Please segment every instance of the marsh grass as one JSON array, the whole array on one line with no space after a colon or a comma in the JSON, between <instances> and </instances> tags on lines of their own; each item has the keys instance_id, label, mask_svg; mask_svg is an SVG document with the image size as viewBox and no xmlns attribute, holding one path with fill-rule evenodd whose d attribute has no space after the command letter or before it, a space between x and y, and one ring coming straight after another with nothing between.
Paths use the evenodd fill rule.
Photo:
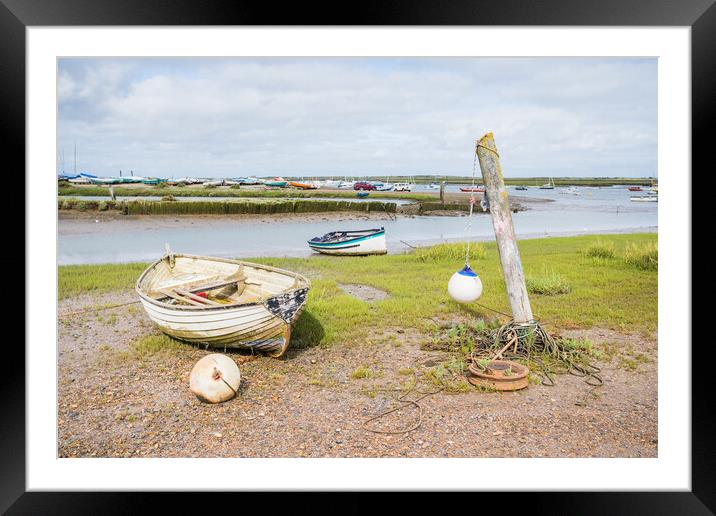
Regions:
<instances>
[{"instance_id":1,"label":"marsh grass","mask_svg":"<svg viewBox=\"0 0 716 516\"><path fill-rule=\"evenodd\" d=\"M114 186L115 194L119 197L130 197L166 195L200 197L268 198L292 198L296 199L309 198L339 198L354 199L356 195L355 191L296 190L287 188L271 189L264 190L260 189L206 186L195 188L177 186L149 187ZM100 186L60 186L57 195L78 197L87 196L109 196L108 188ZM407 192L371 192L371 198L388 199L400 199L418 201L435 201L435 195Z\"/></svg>"},{"instance_id":2,"label":"marsh grass","mask_svg":"<svg viewBox=\"0 0 716 516\"><path fill-rule=\"evenodd\" d=\"M526 277L526 285L529 293L548 296L552 296L569 293L571 291L571 287L565 278L553 271L548 273L546 272L541 275L532 275Z\"/></svg>"},{"instance_id":3,"label":"marsh grass","mask_svg":"<svg viewBox=\"0 0 716 516\"><path fill-rule=\"evenodd\" d=\"M625 248L623 259L625 263L635 268L647 271L658 271L658 247L655 241L641 245L630 244Z\"/></svg>"},{"instance_id":4,"label":"marsh grass","mask_svg":"<svg viewBox=\"0 0 716 516\"><path fill-rule=\"evenodd\" d=\"M449 244L445 243L429 247L419 248L413 252L413 256L418 260L422 262L453 261L459 262L466 259L467 248L467 244ZM484 244L480 243L471 243L469 251L469 258L471 263L475 261L484 259L487 255Z\"/></svg>"},{"instance_id":5,"label":"marsh grass","mask_svg":"<svg viewBox=\"0 0 716 516\"><path fill-rule=\"evenodd\" d=\"M605 242L598 240L587 247L584 251L584 255L588 257L606 259L614 258L615 254L615 245L611 242Z\"/></svg>"},{"instance_id":6,"label":"marsh grass","mask_svg":"<svg viewBox=\"0 0 716 516\"><path fill-rule=\"evenodd\" d=\"M111 209L119 210L128 215L194 215L213 214L217 215L248 214L314 213L319 212L347 212L351 211L366 212L395 213L397 208L396 203L379 201L361 202L326 200L293 200L289 199L275 200L269 199L262 203L257 200L233 201L203 201L181 202L173 195L165 195L158 201L84 201L80 199L71 198L58 201L58 208L62 210L77 210L81 211L94 210L105 211Z\"/></svg>"},{"instance_id":7,"label":"marsh grass","mask_svg":"<svg viewBox=\"0 0 716 516\"><path fill-rule=\"evenodd\" d=\"M58 273L58 297L61 299L85 293L100 292L106 292L114 290L133 288L138 277L149 264L143 263L130 263L119 265L115 264L99 265L71 265L59 267Z\"/></svg>"},{"instance_id":8,"label":"marsh grass","mask_svg":"<svg viewBox=\"0 0 716 516\"><path fill-rule=\"evenodd\" d=\"M351 344L368 341L369 333L396 326L422 328L428 319L469 321L483 325L489 319L498 324L507 320L476 304L457 304L447 293L447 280L464 264L464 244L445 244L454 246L455 260L451 250L436 252L431 260L420 259L417 252L396 255L321 259L291 258L260 258L253 261L308 274L312 279L306 309L294 329L294 342L301 346L331 346L337 343ZM570 292L554 296L535 295L530 298L534 315L554 328L588 328L596 326L619 331L648 333L655 331L657 323L657 270L646 270L635 275L633 267L620 260L614 260L614 266L604 267L585 259L582 250L598 240L591 236L524 240L519 242L520 253L524 264L532 270L549 270L563 278L571 288ZM105 292L132 288L146 263L107 265L61 266L58 270L59 297L63 298L87 292ZM486 243L484 257L472 265L480 276L484 287L479 304L507 313L509 308L497 252L494 243ZM337 284L363 284L387 291L390 297L368 304L345 293ZM600 236L601 241L612 242L618 250L631 244L642 246L657 241L656 234L630 234L622 235ZM447 350L457 352L469 351L471 343L456 332L453 349Z\"/></svg>"}]
</instances>

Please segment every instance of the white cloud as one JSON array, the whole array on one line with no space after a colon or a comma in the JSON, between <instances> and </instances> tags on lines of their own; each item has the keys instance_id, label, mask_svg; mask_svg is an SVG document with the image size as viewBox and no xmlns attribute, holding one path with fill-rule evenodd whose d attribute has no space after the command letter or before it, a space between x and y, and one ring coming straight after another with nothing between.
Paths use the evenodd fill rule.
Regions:
<instances>
[{"instance_id":1,"label":"white cloud","mask_svg":"<svg viewBox=\"0 0 716 516\"><path fill-rule=\"evenodd\" d=\"M506 176L551 175L654 175L656 171L656 60L618 59L263 59L150 59L122 60L106 59L60 60L58 79L60 150L78 144L79 169L110 175L129 168L142 175L179 176L195 174L207 176L361 174L468 174L472 167L472 141L487 131L494 131Z\"/></svg>"}]
</instances>

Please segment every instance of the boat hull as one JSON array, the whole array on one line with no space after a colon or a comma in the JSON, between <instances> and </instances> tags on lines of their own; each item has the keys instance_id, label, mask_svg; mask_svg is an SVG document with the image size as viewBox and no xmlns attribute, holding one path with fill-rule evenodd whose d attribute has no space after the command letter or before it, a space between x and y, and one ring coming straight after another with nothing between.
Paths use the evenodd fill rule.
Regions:
<instances>
[{"instance_id":1,"label":"boat hull","mask_svg":"<svg viewBox=\"0 0 716 516\"><path fill-rule=\"evenodd\" d=\"M307 190L313 189L317 189L317 186L313 184L308 183L292 182L288 182L288 185L293 187L296 188Z\"/></svg>"},{"instance_id":2,"label":"boat hull","mask_svg":"<svg viewBox=\"0 0 716 516\"><path fill-rule=\"evenodd\" d=\"M338 243L320 243L309 241L308 243L310 248L315 251L323 254L334 255L359 256L387 254L387 247L386 245L385 232L379 234L363 237Z\"/></svg>"},{"instance_id":3,"label":"boat hull","mask_svg":"<svg viewBox=\"0 0 716 516\"><path fill-rule=\"evenodd\" d=\"M290 341L291 329L303 310L303 305L296 311L291 321L286 321L266 308L263 304L245 305L230 309L224 309L218 313L207 313L206 309L177 311L165 310L143 299L140 301L148 315L161 331L174 338L187 342L206 345L215 348L241 348L264 352L274 355L281 355L287 348Z\"/></svg>"},{"instance_id":4,"label":"boat hull","mask_svg":"<svg viewBox=\"0 0 716 516\"><path fill-rule=\"evenodd\" d=\"M306 286L281 292L256 302L209 307L197 307L182 305L170 305L149 296L143 286L152 281L146 277L163 260L158 260L140 276L136 287L141 303L149 317L162 332L176 339L215 348L238 348L264 352L274 356L281 356L289 346L292 329L304 309L309 287L309 282L299 275L294 275ZM216 259L226 263L240 263L265 269L265 273L287 272L274 268L230 260Z\"/></svg>"}]
</instances>

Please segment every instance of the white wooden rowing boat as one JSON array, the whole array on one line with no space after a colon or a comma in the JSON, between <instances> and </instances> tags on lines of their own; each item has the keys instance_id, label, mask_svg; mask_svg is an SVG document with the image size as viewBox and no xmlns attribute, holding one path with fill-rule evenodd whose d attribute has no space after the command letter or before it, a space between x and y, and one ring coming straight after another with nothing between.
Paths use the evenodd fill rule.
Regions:
<instances>
[{"instance_id":1,"label":"white wooden rowing boat","mask_svg":"<svg viewBox=\"0 0 716 516\"><path fill-rule=\"evenodd\" d=\"M351 255L355 256L377 254L387 254L387 249L385 235L385 231L382 227L379 229L374 229L354 231L338 231L329 233L320 237L316 237L308 241L309 247L313 250L320 253L334 255Z\"/></svg>"},{"instance_id":2,"label":"white wooden rowing boat","mask_svg":"<svg viewBox=\"0 0 716 516\"><path fill-rule=\"evenodd\" d=\"M255 263L220 258L168 253L143 272L136 284L136 290L149 317L164 333L181 340L215 347L246 348L266 352L273 356L281 356L289 346L291 330L304 308L310 283L304 276L289 271Z\"/></svg>"}]
</instances>

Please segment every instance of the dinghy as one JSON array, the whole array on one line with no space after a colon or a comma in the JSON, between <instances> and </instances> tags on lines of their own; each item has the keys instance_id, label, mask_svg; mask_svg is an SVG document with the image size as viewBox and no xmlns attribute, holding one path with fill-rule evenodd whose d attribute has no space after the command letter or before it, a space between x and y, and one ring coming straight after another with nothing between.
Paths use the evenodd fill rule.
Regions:
<instances>
[{"instance_id":1,"label":"dinghy","mask_svg":"<svg viewBox=\"0 0 716 516\"><path fill-rule=\"evenodd\" d=\"M295 188L307 190L312 189L316 189L318 188L315 184L307 182L288 181L288 185L293 187Z\"/></svg>"},{"instance_id":2,"label":"dinghy","mask_svg":"<svg viewBox=\"0 0 716 516\"><path fill-rule=\"evenodd\" d=\"M379 229L373 229L353 231L339 231L328 233L320 237L316 237L308 241L309 247L314 251L325 254L338 255L349 255L354 256L378 254L387 254L385 231L382 227Z\"/></svg>"},{"instance_id":3,"label":"dinghy","mask_svg":"<svg viewBox=\"0 0 716 516\"><path fill-rule=\"evenodd\" d=\"M289 271L259 264L228 259L168 253L148 267L137 280L136 289L141 302L150 318L163 332L179 340L220 348L244 348L265 352L275 357L281 356L288 348L293 325L303 311L310 283L305 277Z\"/></svg>"},{"instance_id":4,"label":"dinghy","mask_svg":"<svg viewBox=\"0 0 716 516\"><path fill-rule=\"evenodd\" d=\"M469 186L467 187L461 187L459 188L461 192L467 192L482 193L486 192L484 187L476 186Z\"/></svg>"}]
</instances>

